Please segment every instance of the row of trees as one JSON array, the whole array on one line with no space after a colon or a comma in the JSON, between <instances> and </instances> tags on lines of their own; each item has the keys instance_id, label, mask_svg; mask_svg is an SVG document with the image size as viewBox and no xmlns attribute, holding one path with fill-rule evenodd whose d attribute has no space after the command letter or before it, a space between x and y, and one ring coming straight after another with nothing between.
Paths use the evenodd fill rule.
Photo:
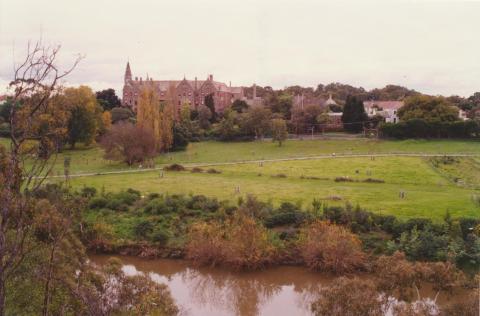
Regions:
<instances>
[{"instance_id":1,"label":"row of trees","mask_svg":"<svg viewBox=\"0 0 480 316\"><path fill-rule=\"evenodd\" d=\"M58 142L57 147L60 151L64 144L69 144L71 148L75 148L75 145L80 142L88 145L92 143L97 136L103 134L111 126L111 116L110 112L104 112L92 90L86 86L81 86L77 88L64 88L58 87L48 99L45 107L51 117L52 122L44 122L44 124L56 124L58 127L56 131L61 137L57 139ZM23 103L34 102L38 95L31 95L29 100L24 99L20 100L10 97L0 107L0 120L2 136L9 136L11 129L11 113L13 108L21 108L26 105Z\"/></svg>"}]
</instances>

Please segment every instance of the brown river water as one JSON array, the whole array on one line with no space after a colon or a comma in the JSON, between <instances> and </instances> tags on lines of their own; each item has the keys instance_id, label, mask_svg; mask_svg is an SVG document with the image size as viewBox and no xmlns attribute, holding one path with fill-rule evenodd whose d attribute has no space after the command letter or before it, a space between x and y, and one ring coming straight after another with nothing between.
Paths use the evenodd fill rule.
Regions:
<instances>
[{"instance_id":1,"label":"brown river water","mask_svg":"<svg viewBox=\"0 0 480 316\"><path fill-rule=\"evenodd\" d=\"M312 315L309 307L320 287L328 285L334 280L335 276L323 273L312 272L302 267L285 266L275 267L253 272L237 272L216 268L200 268L194 267L187 261L182 260L160 259L151 260L125 256L114 256L122 260L124 273L131 275L141 272L149 275L154 280L168 285L173 296L183 315L217 316L232 315L265 315L269 316L290 315ZM437 301L441 305L453 300L458 302L466 294L464 292L451 296L441 293ZM99 265L103 264L112 256L104 255L91 255L90 260ZM427 284L421 288L421 296L433 298L435 294Z\"/></svg>"}]
</instances>

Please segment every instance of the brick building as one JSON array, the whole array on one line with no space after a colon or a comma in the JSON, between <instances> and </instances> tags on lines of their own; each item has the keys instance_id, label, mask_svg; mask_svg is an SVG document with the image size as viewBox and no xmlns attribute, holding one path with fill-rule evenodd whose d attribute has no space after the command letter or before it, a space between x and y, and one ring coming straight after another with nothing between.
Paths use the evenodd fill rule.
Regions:
<instances>
[{"instance_id":1,"label":"brick building","mask_svg":"<svg viewBox=\"0 0 480 316\"><path fill-rule=\"evenodd\" d=\"M124 79L122 102L124 106L128 106L135 111L142 90L146 87L151 87L155 89L160 101L170 101L174 103L178 111L182 105L186 103L190 104L191 108L195 109L199 106L204 104L205 97L210 94L213 95L216 112L222 112L227 107L236 99L243 99L243 89L240 87L233 87L224 83L213 80L213 75L209 75L206 80L191 80L184 79L182 80L154 80L148 77L144 80L135 76L133 80L130 64L127 63Z\"/></svg>"}]
</instances>

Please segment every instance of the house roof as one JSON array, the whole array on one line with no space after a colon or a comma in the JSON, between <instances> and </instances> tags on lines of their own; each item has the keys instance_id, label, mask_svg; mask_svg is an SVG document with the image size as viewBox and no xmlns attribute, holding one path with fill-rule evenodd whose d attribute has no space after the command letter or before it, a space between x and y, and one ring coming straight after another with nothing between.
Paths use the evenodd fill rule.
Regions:
<instances>
[{"instance_id":1,"label":"house roof","mask_svg":"<svg viewBox=\"0 0 480 316\"><path fill-rule=\"evenodd\" d=\"M184 80L145 80L139 81L141 80L130 81L134 86L138 88L143 85L151 84L157 88L162 91L167 91L171 85L177 88L179 84L181 84ZM224 83L215 81L211 81L217 90L223 92L237 93L241 93L242 89L241 87L229 87ZM196 80L198 90L201 86L209 80ZM194 90L195 88L195 80L185 80Z\"/></svg>"},{"instance_id":2,"label":"house roof","mask_svg":"<svg viewBox=\"0 0 480 316\"><path fill-rule=\"evenodd\" d=\"M404 105L404 102L402 101L363 101L364 107L366 107L370 108L376 105L376 106L385 110L389 109L392 110L396 110L400 108Z\"/></svg>"}]
</instances>

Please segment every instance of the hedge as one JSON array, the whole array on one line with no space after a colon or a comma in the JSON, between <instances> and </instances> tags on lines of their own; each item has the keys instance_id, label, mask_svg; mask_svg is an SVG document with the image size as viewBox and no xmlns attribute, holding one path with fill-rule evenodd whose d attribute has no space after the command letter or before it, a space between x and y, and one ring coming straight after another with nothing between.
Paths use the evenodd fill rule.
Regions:
<instances>
[{"instance_id":1,"label":"hedge","mask_svg":"<svg viewBox=\"0 0 480 316\"><path fill-rule=\"evenodd\" d=\"M409 138L480 138L480 122L470 120L468 121L442 122L437 121L435 122L430 122L420 119L411 119L413 120L404 121L397 123L385 123L380 126L380 133L381 137L402 139Z\"/></svg>"}]
</instances>

